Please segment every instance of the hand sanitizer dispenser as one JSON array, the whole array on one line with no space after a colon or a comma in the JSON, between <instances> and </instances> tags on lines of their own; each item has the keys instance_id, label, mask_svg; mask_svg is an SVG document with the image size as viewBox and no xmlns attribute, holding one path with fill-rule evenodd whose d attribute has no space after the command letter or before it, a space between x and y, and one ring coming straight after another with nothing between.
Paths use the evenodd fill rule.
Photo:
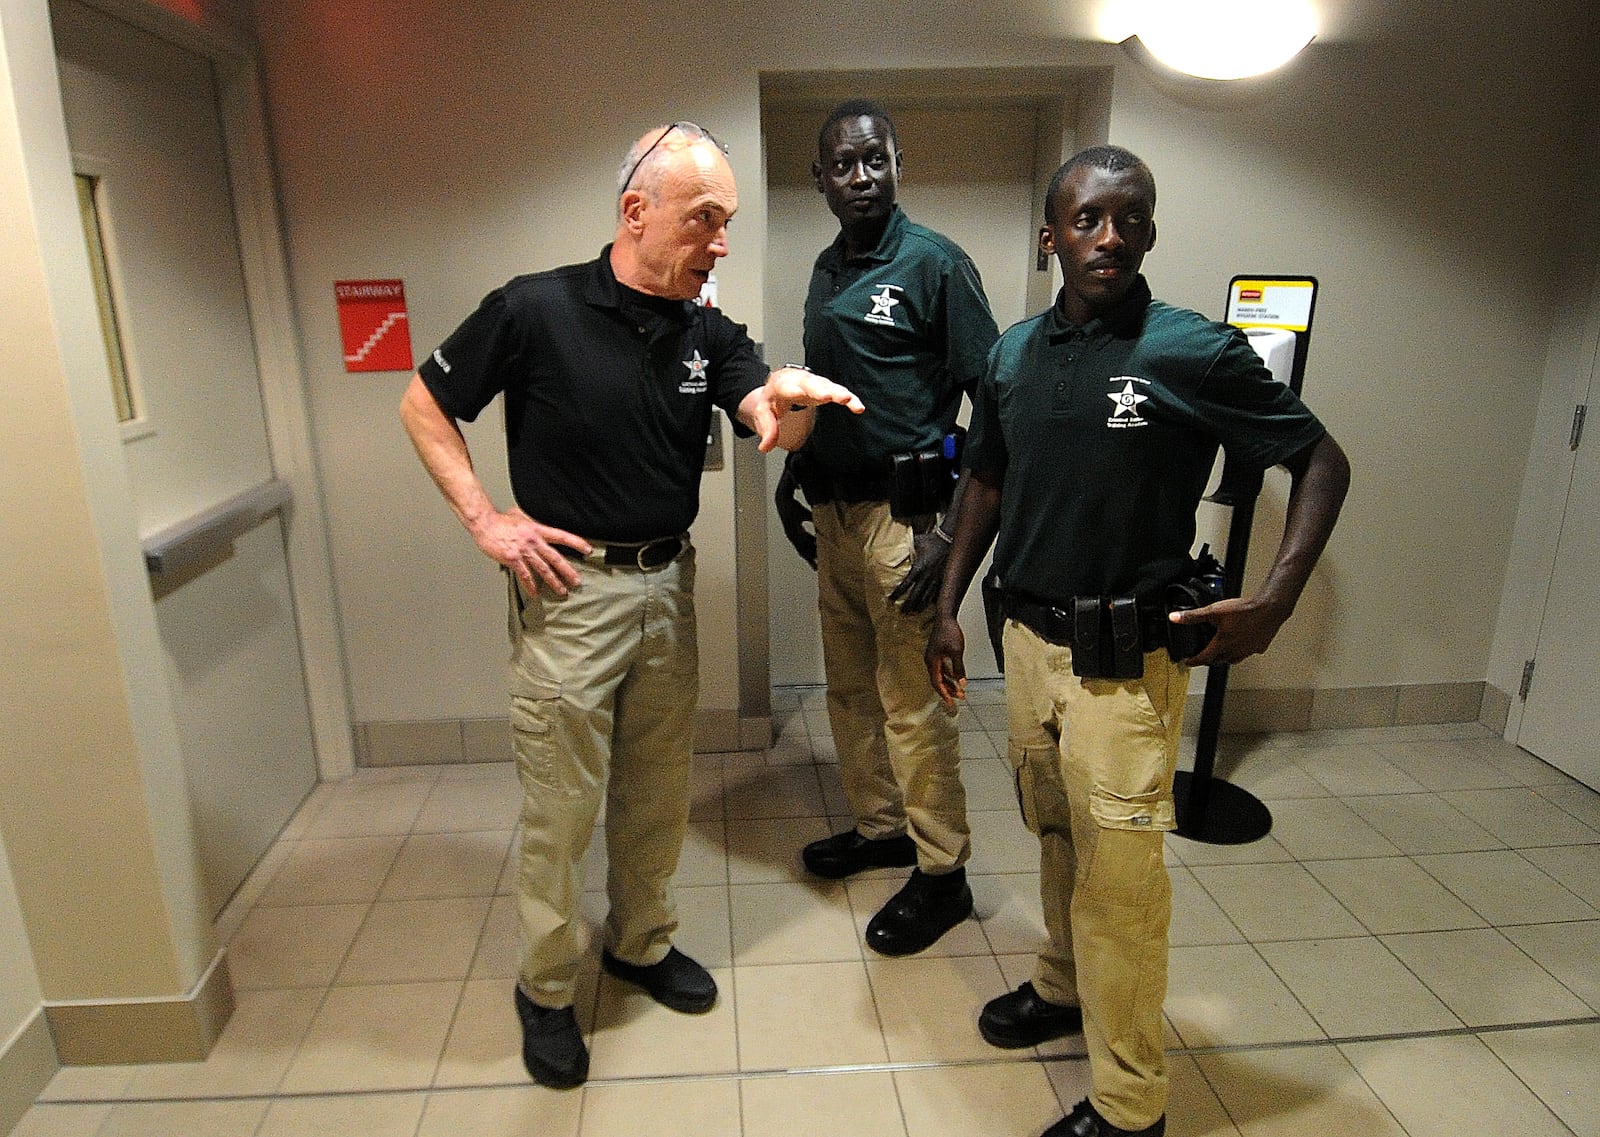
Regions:
<instances>
[{"instance_id":1,"label":"hand sanitizer dispenser","mask_svg":"<svg viewBox=\"0 0 1600 1137\"><path fill-rule=\"evenodd\" d=\"M1261 327L1248 327L1243 330L1251 346L1262 359L1276 380L1290 386L1295 353L1296 333L1286 329Z\"/></svg>"}]
</instances>

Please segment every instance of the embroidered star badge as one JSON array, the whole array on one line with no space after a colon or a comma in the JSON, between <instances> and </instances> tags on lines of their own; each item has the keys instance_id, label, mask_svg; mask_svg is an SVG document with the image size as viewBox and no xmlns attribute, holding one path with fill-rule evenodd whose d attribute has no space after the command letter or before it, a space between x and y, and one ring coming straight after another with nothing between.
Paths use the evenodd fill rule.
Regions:
<instances>
[{"instance_id":1,"label":"embroidered star badge","mask_svg":"<svg viewBox=\"0 0 1600 1137\"><path fill-rule=\"evenodd\" d=\"M869 315L878 316L892 317L892 309L901 302L892 295L890 286L885 285L879 293L871 295L872 307Z\"/></svg>"},{"instance_id":2,"label":"embroidered star badge","mask_svg":"<svg viewBox=\"0 0 1600 1137\"><path fill-rule=\"evenodd\" d=\"M1107 397L1113 401L1115 408L1112 415L1113 419L1126 415L1138 418L1138 406L1148 400L1148 396L1137 393L1132 382L1128 380L1121 391L1108 392Z\"/></svg>"},{"instance_id":3,"label":"embroidered star badge","mask_svg":"<svg viewBox=\"0 0 1600 1137\"><path fill-rule=\"evenodd\" d=\"M701 380L705 378L705 374L709 361L704 359L696 349L691 360L681 361L688 371L691 380Z\"/></svg>"}]
</instances>

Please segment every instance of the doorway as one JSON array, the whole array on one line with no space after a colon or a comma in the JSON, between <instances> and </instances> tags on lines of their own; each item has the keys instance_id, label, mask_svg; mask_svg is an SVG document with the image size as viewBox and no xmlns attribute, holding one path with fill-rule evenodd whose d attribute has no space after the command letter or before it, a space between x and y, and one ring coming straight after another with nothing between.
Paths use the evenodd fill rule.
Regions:
<instances>
[{"instance_id":1,"label":"doorway","mask_svg":"<svg viewBox=\"0 0 1600 1137\"><path fill-rule=\"evenodd\" d=\"M1051 173L1093 131L1080 122L1086 88L1109 79L1093 72L983 71L807 73L763 76L761 105L768 216L764 310L767 360L772 363L802 359L802 313L811 267L818 253L838 235L838 224L817 192L811 173L819 125L836 103L851 97L876 97L892 112L905 162L897 200L912 219L950 237L974 259L1000 329L1049 304L1060 279L1054 265L1037 259L1036 236L1043 214L1043 194ZM766 554L769 567L771 682L776 685L812 685L824 682L814 572L796 555L767 499ZM972 679L999 674L986 635L977 587L965 599L960 613L968 644L966 666ZM765 485L776 486L784 457L776 452L766 457ZM960 422L967 423L971 407L963 400Z\"/></svg>"}]
</instances>

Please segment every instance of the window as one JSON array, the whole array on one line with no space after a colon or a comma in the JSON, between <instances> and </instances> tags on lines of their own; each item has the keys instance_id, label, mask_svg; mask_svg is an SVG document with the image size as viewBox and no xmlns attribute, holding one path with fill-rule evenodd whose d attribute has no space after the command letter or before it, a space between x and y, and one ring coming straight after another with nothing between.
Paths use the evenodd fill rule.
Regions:
<instances>
[{"instance_id":1,"label":"window","mask_svg":"<svg viewBox=\"0 0 1600 1137\"><path fill-rule=\"evenodd\" d=\"M104 237L101 204L102 187L100 177L78 173L75 178L81 219L88 248L91 272L94 282L102 334L119 422L128 423L138 417L132 385L129 378L112 287Z\"/></svg>"}]
</instances>

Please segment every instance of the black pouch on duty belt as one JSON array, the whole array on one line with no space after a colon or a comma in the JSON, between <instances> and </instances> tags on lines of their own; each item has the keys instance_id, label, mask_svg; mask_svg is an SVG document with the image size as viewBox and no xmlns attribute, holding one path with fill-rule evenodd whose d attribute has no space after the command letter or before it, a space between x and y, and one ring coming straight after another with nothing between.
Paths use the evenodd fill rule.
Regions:
<instances>
[{"instance_id":1,"label":"black pouch on duty belt","mask_svg":"<svg viewBox=\"0 0 1600 1137\"><path fill-rule=\"evenodd\" d=\"M941 512L948 506L953 485L951 465L940 450L928 450L894 455L892 459L889 492L890 515L897 520L908 521Z\"/></svg>"},{"instance_id":2,"label":"black pouch on duty belt","mask_svg":"<svg viewBox=\"0 0 1600 1137\"><path fill-rule=\"evenodd\" d=\"M1133 596L1115 597L1083 596L1074 599L1071 645L1073 673L1082 678L1137 679L1142 677L1144 669L1140 620L1137 601Z\"/></svg>"}]
</instances>

